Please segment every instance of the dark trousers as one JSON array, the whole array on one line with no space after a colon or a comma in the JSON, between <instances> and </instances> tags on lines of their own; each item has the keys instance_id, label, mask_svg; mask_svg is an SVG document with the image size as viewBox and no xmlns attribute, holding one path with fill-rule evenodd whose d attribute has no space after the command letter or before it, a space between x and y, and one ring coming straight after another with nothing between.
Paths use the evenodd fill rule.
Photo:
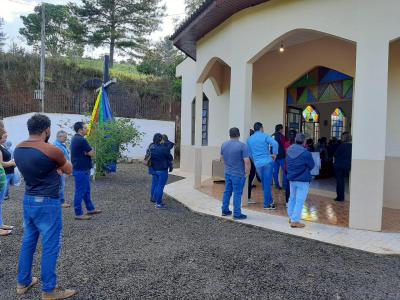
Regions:
<instances>
[{"instance_id":1,"label":"dark trousers","mask_svg":"<svg viewBox=\"0 0 400 300\"><path fill-rule=\"evenodd\" d=\"M337 196L337 200L340 201L344 201L345 197L344 195L345 193L345 178L349 176L349 174L350 170L348 168L344 168L339 166L335 166L335 175L337 184L336 186Z\"/></svg>"},{"instance_id":2,"label":"dark trousers","mask_svg":"<svg viewBox=\"0 0 400 300\"><path fill-rule=\"evenodd\" d=\"M251 195L253 182L256 175L256 169L253 162L251 162L251 168L249 176L248 189L248 199L251 199Z\"/></svg>"}]
</instances>

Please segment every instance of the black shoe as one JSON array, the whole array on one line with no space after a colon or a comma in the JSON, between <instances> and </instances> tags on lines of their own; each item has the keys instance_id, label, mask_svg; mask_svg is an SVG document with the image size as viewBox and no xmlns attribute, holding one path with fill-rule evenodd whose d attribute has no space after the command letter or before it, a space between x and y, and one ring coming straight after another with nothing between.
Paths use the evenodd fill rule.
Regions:
<instances>
[{"instance_id":1,"label":"black shoe","mask_svg":"<svg viewBox=\"0 0 400 300\"><path fill-rule=\"evenodd\" d=\"M238 220L242 220L247 218L247 215L242 214L238 216L234 216L233 219Z\"/></svg>"},{"instance_id":2,"label":"black shoe","mask_svg":"<svg viewBox=\"0 0 400 300\"><path fill-rule=\"evenodd\" d=\"M222 216L228 216L232 215L232 211L225 211L227 212L222 212Z\"/></svg>"},{"instance_id":3,"label":"black shoe","mask_svg":"<svg viewBox=\"0 0 400 300\"><path fill-rule=\"evenodd\" d=\"M333 200L339 202L344 202L344 199L341 199L337 197Z\"/></svg>"},{"instance_id":4,"label":"black shoe","mask_svg":"<svg viewBox=\"0 0 400 300\"><path fill-rule=\"evenodd\" d=\"M150 202L155 203L156 201L152 198L150 198Z\"/></svg>"},{"instance_id":5,"label":"black shoe","mask_svg":"<svg viewBox=\"0 0 400 300\"><path fill-rule=\"evenodd\" d=\"M266 210L276 210L276 205L273 203L268 206L263 208Z\"/></svg>"}]
</instances>

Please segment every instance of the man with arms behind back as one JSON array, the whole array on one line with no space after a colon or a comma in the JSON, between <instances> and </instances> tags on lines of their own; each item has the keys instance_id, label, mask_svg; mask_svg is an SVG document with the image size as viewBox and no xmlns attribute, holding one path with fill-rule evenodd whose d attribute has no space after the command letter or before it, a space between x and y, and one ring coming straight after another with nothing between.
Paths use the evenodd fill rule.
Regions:
<instances>
[{"instance_id":1,"label":"man with arms behind back","mask_svg":"<svg viewBox=\"0 0 400 300\"><path fill-rule=\"evenodd\" d=\"M32 276L32 266L34 253L40 234L42 238L42 264L41 268L42 290L42 299L63 299L73 296L76 292L72 290L65 290L57 286L56 266L61 247L62 225L62 214L60 196L61 174L71 174L72 166L65 158L61 150L49 143L51 121L48 117L37 113L28 120L29 139L18 145L14 153L15 162L25 180L26 185L23 206L24 228L24 235L19 260L17 284L17 294L21 295L26 293L29 289L38 283L38 279Z\"/></svg>"}]
</instances>

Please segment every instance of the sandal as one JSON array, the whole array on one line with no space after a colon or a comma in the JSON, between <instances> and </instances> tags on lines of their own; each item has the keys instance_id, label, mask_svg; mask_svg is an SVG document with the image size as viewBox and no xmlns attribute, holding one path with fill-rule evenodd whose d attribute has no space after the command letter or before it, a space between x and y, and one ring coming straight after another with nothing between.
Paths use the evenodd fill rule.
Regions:
<instances>
[{"instance_id":1,"label":"sandal","mask_svg":"<svg viewBox=\"0 0 400 300\"><path fill-rule=\"evenodd\" d=\"M12 234L12 232L13 231L9 230L0 229L0 236L7 236Z\"/></svg>"},{"instance_id":2,"label":"sandal","mask_svg":"<svg viewBox=\"0 0 400 300\"><path fill-rule=\"evenodd\" d=\"M7 230L13 230L14 228L14 226L6 225L2 225L1 227L0 225L0 229Z\"/></svg>"}]
</instances>

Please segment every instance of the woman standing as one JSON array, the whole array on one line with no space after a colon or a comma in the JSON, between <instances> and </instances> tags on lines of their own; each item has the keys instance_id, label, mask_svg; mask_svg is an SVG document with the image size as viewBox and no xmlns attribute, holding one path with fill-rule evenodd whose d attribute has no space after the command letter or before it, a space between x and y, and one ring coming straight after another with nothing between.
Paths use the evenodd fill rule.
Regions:
<instances>
[{"instance_id":1,"label":"woman standing","mask_svg":"<svg viewBox=\"0 0 400 300\"><path fill-rule=\"evenodd\" d=\"M4 129L4 132L0 139L0 150L2 154L3 160L2 158L3 165L5 172L7 181L4 193L4 199L2 200L7 200L9 197L9 190L11 182L13 182L14 176L15 163L12 159L12 154L10 150L6 145L7 140L8 136L6 131Z\"/></svg>"},{"instance_id":2,"label":"woman standing","mask_svg":"<svg viewBox=\"0 0 400 300\"><path fill-rule=\"evenodd\" d=\"M160 209L166 209L166 205L162 202L163 192L168 179L168 171L173 159L169 148L162 144L161 143L163 139L162 135L160 133L156 133L153 138L153 143L149 146L149 150L151 159L151 163L152 187L152 198L155 202L155 208Z\"/></svg>"},{"instance_id":3,"label":"woman standing","mask_svg":"<svg viewBox=\"0 0 400 300\"><path fill-rule=\"evenodd\" d=\"M12 166L16 167L14 161L12 161L4 162L3 157L3 151L0 151L0 236L6 236L11 234L13 227L13 226L6 225L3 223L2 204L3 206L4 197L6 193L7 180L6 175L5 168ZM0 134L1 138L0 143L6 135L4 128L0 127Z\"/></svg>"}]
</instances>

